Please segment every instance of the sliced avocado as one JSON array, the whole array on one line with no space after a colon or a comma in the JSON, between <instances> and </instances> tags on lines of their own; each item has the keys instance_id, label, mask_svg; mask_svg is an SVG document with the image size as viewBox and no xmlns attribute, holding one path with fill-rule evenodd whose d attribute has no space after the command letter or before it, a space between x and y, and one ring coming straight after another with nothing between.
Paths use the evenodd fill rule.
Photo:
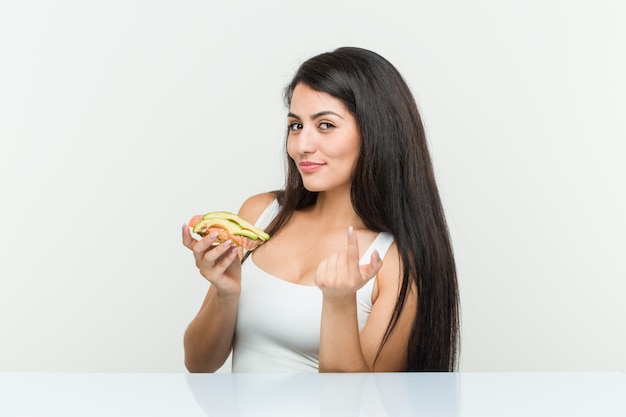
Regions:
<instances>
[{"instance_id":1,"label":"sliced avocado","mask_svg":"<svg viewBox=\"0 0 626 417\"><path fill-rule=\"evenodd\" d=\"M244 229L238 224L232 221L227 219L215 218L211 218L204 219L194 226L193 231L196 233L207 229L211 227L220 227L228 231L233 235L242 236L249 238L253 240L258 240L259 236L250 230Z\"/></svg>"},{"instance_id":2,"label":"sliced avocado","mask_svg":"<svg viewBox=\"0 0 626 417\"><path fill-rule=\"evenodd\" d=\"M224 211L217 211L213 212L209 212L203 215L203 219L225 219L236 223L242 228L250 231L257 235L261 240L265 241L270 238L269 234L268 234L261 229L255 226L233 213Z\"/></svg>"},{"instance_id":3,"label":"sliced avocado","mask_svg":"<svg viewBox=\"0 0 626 417\"><path fill-rule=\"evenodd\" d=\"M258 240L259 238L259 236L253 232L249 230L243 228L231 234L235 235L242 236L249 238L253 240Z\"/></svg>"},{"instance_id":4,"label":"sliced avocado","mask_svg":"<svg viewBox=\"0 0 626 417\"><path fill-rule=\"evenodd\" d=\"M193 232L197 233L203 230L205 230L213 226L221 227L227 230L231 233L237 232L241 230L241 226L236 223L226 219L214 218L208 218L200 221L193 227Z\"/></svg>"}]
</instances>

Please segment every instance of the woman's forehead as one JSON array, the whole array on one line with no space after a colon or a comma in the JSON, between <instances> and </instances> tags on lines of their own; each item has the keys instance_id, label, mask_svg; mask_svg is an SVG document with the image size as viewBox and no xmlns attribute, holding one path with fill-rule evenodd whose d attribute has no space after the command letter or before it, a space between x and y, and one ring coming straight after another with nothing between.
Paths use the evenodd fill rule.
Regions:
<instances>
[{"instance_id":1,"label":"woman's forehead","mask_svg":"<svg viewBox=\"0 0 626 417\"><path fill-rule=\"evenodd\" d=\"M348 112L346 107L341 100L327 93L313 89L307 85L300 83L294 89L291 99L289 111L292 115L300 117L307 117L323 112L331 112L341 116Z\"/></svg>"}]
</instances>

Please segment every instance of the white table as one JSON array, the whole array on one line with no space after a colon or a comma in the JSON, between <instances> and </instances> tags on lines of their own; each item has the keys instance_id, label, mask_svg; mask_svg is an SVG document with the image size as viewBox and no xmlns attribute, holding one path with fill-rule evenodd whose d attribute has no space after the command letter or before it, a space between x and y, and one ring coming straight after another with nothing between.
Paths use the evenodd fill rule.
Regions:
<instances>
[{"instance_id":1,"label":"white table","mask_svg":"<svg viewBox=\"0 0 626 417\"><path fill-rule=\"evenodd\" d=\"M292 417L361 416L496 416L500 417L517 416L579 416L626 417L626 372L522 373L453 373L449 374L427 373L367 374L249 374L121 373L66 373L0 372L0 417L29 416L149 416L153 417L166 416L202 417L211 416L288 416Z\"/></svg>"}]
</instances>

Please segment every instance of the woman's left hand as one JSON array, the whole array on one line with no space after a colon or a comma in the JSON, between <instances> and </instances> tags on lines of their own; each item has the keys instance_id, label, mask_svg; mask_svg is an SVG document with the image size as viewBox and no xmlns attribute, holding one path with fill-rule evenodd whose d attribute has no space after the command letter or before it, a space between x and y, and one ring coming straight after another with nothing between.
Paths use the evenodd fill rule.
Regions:
<instances>
[{"instance_id":1,"label":"woman's left hand","mask_svg":"<svg viewBox=\"0 0 626 417\"><path fill-rule=\"evenodd\" d=\"M342 252L334 253L320 263L317 269L316 274L315 283L322 291L325 297L342 298L352 296L371 279L378 273L383 263L377 251L373 252L370 259L370 263L365 265L359 265L359 256L358 241L355 235L352 226L348 231L348 243L347 250Z\"/></svg>"}]
</instances>

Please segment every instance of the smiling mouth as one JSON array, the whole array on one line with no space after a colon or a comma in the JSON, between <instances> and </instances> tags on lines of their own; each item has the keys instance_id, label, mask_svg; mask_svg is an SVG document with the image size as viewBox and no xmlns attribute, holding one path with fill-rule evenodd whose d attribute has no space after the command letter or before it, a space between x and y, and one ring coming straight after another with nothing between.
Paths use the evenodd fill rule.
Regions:
<instances>
[{"instance_id":1,"label":"smiling mouth","mask_svg":"<svg viewBox=\"0 0 626 417\"><path fill-rule=\"evenodd\" d=\"M311 173L316 171L323 167L326 164L320 163L308 162L304 161L299 163L299 167L301 172L304 173Z\"/></svg>"}]
</instances>

